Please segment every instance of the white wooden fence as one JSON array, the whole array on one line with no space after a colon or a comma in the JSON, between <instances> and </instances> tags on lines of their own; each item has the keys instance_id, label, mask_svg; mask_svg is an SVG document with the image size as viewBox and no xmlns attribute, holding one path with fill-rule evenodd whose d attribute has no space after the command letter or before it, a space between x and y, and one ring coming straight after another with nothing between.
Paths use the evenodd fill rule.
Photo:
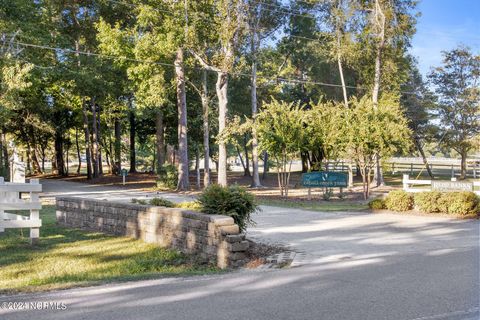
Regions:
<instances>
[{"instance_id":1,"label":"white wooden fence","mask_svg":"<svg viewBox=\"0 0 480 320\"><path fill-rule=\"evenodd\" d=\"M402 184L403 182L403 190L409 192L414 192L412 193L430 191L432 190L432 180L418 180L410 179L408 174L404 174L403 177ZM475 189L475 187L480 187L480 181L475 181L471 184L473 184L473 188ZM476 190L473 190L476 194L480 195L480 191ZM415 186L421 186L419 187L413 187Z\"/></svg>"},{"instance_id":2,"label":"white wooden fence","mask_svg":"<svg viewBox=\"0 0 480 320\"><path fill-rule=\"evenodd\" d=\"M5 183L3 177L0 177L0 232L2 232L8 228L30 228L30 242L33 244L39 241L39 229L42 224L39 214L39 210L41 209L41 204L39 198L39 194L42 190L42 187L38 179L30 179L30 183ZM17 210L29 210L30 212L29 216L14 214L6 211L14 211ZM23 198L20 194L25 193L29 194L29 198Z\"/></svg>"}]
</instances>

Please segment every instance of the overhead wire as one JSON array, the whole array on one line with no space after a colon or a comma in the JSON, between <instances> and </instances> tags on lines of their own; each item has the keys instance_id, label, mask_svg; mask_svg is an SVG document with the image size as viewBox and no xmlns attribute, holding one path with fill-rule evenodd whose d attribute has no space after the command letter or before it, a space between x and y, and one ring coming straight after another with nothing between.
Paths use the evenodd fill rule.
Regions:
<instances>
[{"instance_id":1,"label":"overhead wire","mask_svg":"<svg viewBox=\"0 0 480 320\"><path fill-rule=\"evenodd\" d=\"M73 54L78 54L88 56L120 60L165 66L170 67L175 67L176 64L157 61L140 59L120 56L103 54L99 53L94 53L86 51L42 45L27 43L25 42L15 41L16 44L26 47L49 50L57 52L67 52ZM323 82L283 77L266 77L261 75L256 77L258 78L267 81L287 82L297 84L301 83L306 84L333 87L342 87L342 85L338 84ZM251 75L247 73L237 72L224 72L232 76L247 77L251 78ZM189 69L204 71L203 70L211 71L205 68L196 66L194 67L185 67ZM367 88L355 86L346 86L346 88L360 90L367 90Z\"/></svg>"},{"instance_id":2,"label":"overhead wire","mask_svg":"<svg viewBox=\"0 0 480 320\"><path fill-rule=\"evenodd\" d=\"M85 51L81 51L72 49L47 46L17 41L14 42L18 44L27 47L45 49L80 54L88 56L100 57L110 59L116 59L140 63L156 64L163 66L174 67L174 64L170 63L126 57L103 54ZM270 78L262 76L258 76L259 79L270 81L279 81L298 84L299 83L332 87L344 87L340 84L338 84L299 79L283 77L274 77ZM117 4L134 8L138 8L140 5L114 0L105 0L111 3ZM321 39L307 37L296 35L287 35L290 37L306 40L321 42ZM255 1L258 3L280 8L282 12L289 8L271 4L259 1ZM175 14L173 11L152 7L153 10L164 13ZM239 72L229 72L228 74L235 76L243 76L252 77L248 74ZM346 88L360 90L368 90L367 88L356 86L348 86L347 84ZM192 69L203 70L205 68L194 67ZM279 12L275 10L263 8L265 10ZM412 92L402 92L408 94L416 94ZM288 12L294 15L298 15L296 13Z\"/></svg>"}]
</instances>

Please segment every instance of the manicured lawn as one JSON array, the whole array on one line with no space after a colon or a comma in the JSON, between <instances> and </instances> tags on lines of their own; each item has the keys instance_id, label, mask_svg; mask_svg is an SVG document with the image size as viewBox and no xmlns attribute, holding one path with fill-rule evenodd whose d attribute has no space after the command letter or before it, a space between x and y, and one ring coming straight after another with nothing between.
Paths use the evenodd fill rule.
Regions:
<instances>
[{"instance_id":1,"label":"manicured lawn","mask_svg":"<svg viewBox=\"0 0 480 320\"><path fill-rule=\"evenodd\" d=\"M330 212L339 211L351 211L368 210L368 204L358 202L346 201L325 201L319 200L303 201L287 200L271 199L259 198L258 200L259 204L269 206L275 206L279 207L292 208L302 209L316 211Z\"/></svg>"},{"instance_id":2,"label":"manicured lawn","mask_svg":"<svg viewBox=\"0 0 480 320\"><path fill-rule=\"evenodd\" d=\"M116 281L179 275L201 274L219 271L212 266L196 264L193 259L174 250L164 249L142 241L123 237L117 237L104 234L60 227L55 225L55 206L44 206L41 212L43 226L40 230L41 237L40 242L37 246L29 246L28 241L28 229L10 229L0 237L0 293L39 291L97 284L110 281Z\"/></svg>"}]
</instances>

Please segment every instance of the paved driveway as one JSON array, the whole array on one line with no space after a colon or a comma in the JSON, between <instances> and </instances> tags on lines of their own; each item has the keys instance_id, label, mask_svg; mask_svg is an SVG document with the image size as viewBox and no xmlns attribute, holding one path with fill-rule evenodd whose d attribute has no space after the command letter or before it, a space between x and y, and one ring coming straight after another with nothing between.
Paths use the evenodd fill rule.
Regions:
<instances>
[{"instance_id":1,"label":"paved driveway","mask_svg":"<svg viewBox=\"0 0 480 320\"><path fill-rule=\"evenodd\" d=\"M189 201L194 199L192 196L186 195L162 192L147 192L140 189L127 189L114 186L94 185L83 183L64 181L52 179L45 179L41 181L43 191L40 196L43 198L54 198L58 196L79 197L83 197L102 200L103 199L111 201L123 201L128 202L133 198L143 198L162 197L170 200L176 202L187 200Z\"/></svg>"},{"instance_id":2,"label":"paved driveway","mask_svg":"<svg viewBox=\"0 0 480 320\"><path fill-rule=\"evenodd\" d=\"M410 254L420 254L428 256L439 256L467 250L478 251L479 243L479 220L462 220L394 214L376 214L361 212L354 213L334 212L324 213L287 208L270 207L264 206L263 211L254 218L258 225L249 230L249 236L257 240L283 244L300 253L295 261L299 264L321 264L328 261L355 261L362 260L366 263L380 262L390 258ZM478 270L478 254L472 257L472 267L476 265Z\"/></svg>"},{"instance_id":3,"label":"paved driveway","mask_svg":"<svg viewBox=\"0 0 480 320\"><path fill-rule=\"evenodd\" d=\"M356 213L323 213L263 206L263 211L255 217L258 225L250 230L249 236L264 241L288 245L298 253L293 267L288 269L239 271L215 276L151 280L22 296L0 297L0 302L11 301L49 301L66 303L67 311L22 311L0 310L0 319L210 319L379 319L420 320L427 319L472 320L480 318L479 309L479 222L395 215Z\"/></svg>"}]
</instances>

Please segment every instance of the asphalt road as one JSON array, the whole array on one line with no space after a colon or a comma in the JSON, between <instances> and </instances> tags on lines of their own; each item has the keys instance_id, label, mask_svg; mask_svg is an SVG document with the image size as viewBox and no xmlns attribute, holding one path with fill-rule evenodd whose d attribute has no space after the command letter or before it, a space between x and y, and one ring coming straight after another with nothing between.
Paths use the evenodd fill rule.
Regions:
<instances>
[{"instance_id":1,"label":"asphalt road","mask_svg":"<svg viewBox=\"0 0 480 320\"><path fill-rule=\"evenodd\" d=\"M0 297L0 319L136 319L373 319L421 320L425 319L474 320L480 319L479 222L383 214L351 213L323 213L263 206L263 211L255 217L258 225L249 232L249 236L262 241L285 244L297 252L293 267L286 269L270 269L239 271L212 276L158 279L44 293ZM7 302L56 302L58 307L66 310L53 310L49 305L43 310L12 310ZM74 186L59 183L45 188L47 196L73 190ZM105 188L92 187L81 196L112 197Z\"/></svg>"}]
</instances>

